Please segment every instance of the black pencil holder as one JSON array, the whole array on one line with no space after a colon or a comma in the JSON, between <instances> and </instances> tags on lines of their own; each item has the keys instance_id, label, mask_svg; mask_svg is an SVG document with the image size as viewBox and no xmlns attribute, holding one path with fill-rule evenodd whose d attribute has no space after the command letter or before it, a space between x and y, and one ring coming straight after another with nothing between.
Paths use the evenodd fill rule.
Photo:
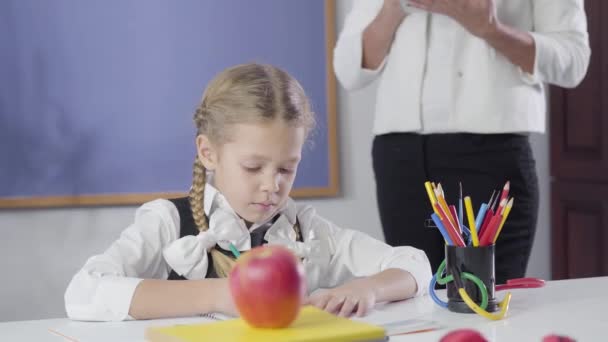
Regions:
<instances>
[{"instance_id":1,"label":"black pencil holder","mask_svg":"<svg viewBox=\"0 0 608 342\"><path fill-rule=\"evenodd\" d=\"M467 272L479 278L485 285L487 289L488 303L486 311L490 312L494 312L498 310L498 304L495 297L495 245L475 247L471 246L462 247L450 245L445 245L446 265L446 274L452 274L451 271L454 267L462 272ZM460 296L455 280L447 283L448 310L460 313L474 313ZM474 282L461 277L464 285L464 289L474 302L481 306L482 298L482 294L478 287Z\"/></svg>"}]
</instances>

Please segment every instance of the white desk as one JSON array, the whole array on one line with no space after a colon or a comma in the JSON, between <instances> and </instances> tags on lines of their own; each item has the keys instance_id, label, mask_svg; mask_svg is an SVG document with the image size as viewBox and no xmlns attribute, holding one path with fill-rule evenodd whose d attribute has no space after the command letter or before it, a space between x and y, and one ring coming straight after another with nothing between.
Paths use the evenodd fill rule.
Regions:
<instances>
[{"instance_id":1,"label":"white desk","mask_svg":"<svg viewBox=\"0 0 608 342\"><path fill-rule=\"evenodd\" d=\"M391 337L390 341L435 341L452 329L467 327L479 330L489 341L541 341L543 336L553 333L568 335L580 341L608 341L606 329L608 325L608 277L548 282L544 288L513 290L513 296L507 318L500 321L490 321L478 315L453 313L436 305L428 296L407 301L379 306L364 321L380 324L401 320L416 318L431 320L441 323L446 328L436 331ZM205 320L200 317L175 319L108 323L76 322L65 319L8 322L0 323L0 340L6 341L142 341L146 327L199 322ZM51 333L48 329L52 329L71 337L67 339ZM498 297L502 298L505 294L498 291ZM445 294L440 291L440 298L445 299Z\"/></svg>"}]
</instances>

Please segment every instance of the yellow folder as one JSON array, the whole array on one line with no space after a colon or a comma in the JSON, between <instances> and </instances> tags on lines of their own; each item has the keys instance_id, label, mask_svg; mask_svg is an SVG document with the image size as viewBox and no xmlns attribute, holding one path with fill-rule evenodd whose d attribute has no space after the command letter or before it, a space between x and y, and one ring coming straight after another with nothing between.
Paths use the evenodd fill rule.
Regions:
<instances>
[{"instance_id":1,"label":"yellow folder","mask_svg":"<svg viewBox=\"0 0 608 342\"><path fill-rule=\"evenodd\" d=\"M237 341L258 341L271 342L288 341L296 342L317 341L330 341L334 342L351 341L385 341L385 331L382 327L338 317L312 306L307 306L302 308L298 317L289 327L282 329L261 329L250 327L242 318L210 323L179 325L164 327L152 327L146 330L146 339L152 342L179 342L212 341L230 342Z\"/></svg>"}]
</instances>

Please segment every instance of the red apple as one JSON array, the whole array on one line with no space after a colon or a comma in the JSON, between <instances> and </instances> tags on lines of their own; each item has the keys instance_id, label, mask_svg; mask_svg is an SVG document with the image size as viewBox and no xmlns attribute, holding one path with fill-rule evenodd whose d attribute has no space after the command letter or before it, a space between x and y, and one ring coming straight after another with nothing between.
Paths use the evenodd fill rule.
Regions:
<instances>
[{"instance_id":1,"label":"red apple","mask_svg":"<svg viewBox=\"0 0 608 342\"><path fill-rule=\"evenodd\" d=\"M488 342L478 331L471 329L458 329L450 332L443 336L440 340L440 342Z\"/></svg>"},{"instance_id":2,"label":"red apple","mask_svg":"<svg viewBox=\"0 0 608 342\"><path fill-rule=\"evenodd\" d=\"M576 342L576 340L570 337L560 335L552 334L544 337L543 338L542 342Z\"/></svg>"},{"instance_id":3,"label":"red apple","mask_svg":"<svg viewBox=\"0 0 608 342\"><path fill-rule=\"evenodd\" d=\"M255 247L237 259L236 264L229 275L229 282L231 294L238 311L245 321L252 326L260 328L283 328L291 324L298 316L305 293L305 282L303 266L297 257L287 248L274 245L268 246Z\"/></svg>"}]
</instances>

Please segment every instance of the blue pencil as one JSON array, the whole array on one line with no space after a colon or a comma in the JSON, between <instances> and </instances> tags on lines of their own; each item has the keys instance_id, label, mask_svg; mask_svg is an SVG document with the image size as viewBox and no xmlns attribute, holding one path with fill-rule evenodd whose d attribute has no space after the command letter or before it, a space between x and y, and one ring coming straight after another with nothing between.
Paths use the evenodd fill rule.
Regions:
<instances>
[{"instance_id":1,"label":"blue pencil","mask_svg":"<svg viewBox=\"0 0 608 342\"><path fill-rule=\"evenodd\" d=\"M472 238L471 233L469 228L463 225L462 224L463 234L467 242L467 245L471 245L472 243Z\"/></svg>"},{"instance_id":2,"label":"blue pencil","mask_svg":"<svg viewBox=\"0 0 608 342\"><path fill-rule=\"evenodd\" d=\"M482 203L479 210L475 223L476 226L478 230L477 232L478 236L481 236L481 226L487 210L488 206L486 203Z\"/></svg>"},{"instance_id":3,"label":"blue pencil","mask_svg":"<svg viewBox=\"0 0 608 342\"><path fill-rule=\"evenodd\" d=\"M449 245L453 245L453 243L449 236L446 229L437 214L433 213L431 217L434 222L442 235L443 236L445 241L447 241Z\"/></svg>"},{"instance_id":4,"label":"blue pencil","mask_svg":"<svg viewBox=\"0 0 608 342\"><path fill-rule=\"evenodd\" d=\"M462 232L463 231L464 231L463 208L463 198L462 185L463 184L459 183L460 190L459 197L459 205L458 210L459 222L461 226L460 228Z\"/></svg>"}]
</instances>

